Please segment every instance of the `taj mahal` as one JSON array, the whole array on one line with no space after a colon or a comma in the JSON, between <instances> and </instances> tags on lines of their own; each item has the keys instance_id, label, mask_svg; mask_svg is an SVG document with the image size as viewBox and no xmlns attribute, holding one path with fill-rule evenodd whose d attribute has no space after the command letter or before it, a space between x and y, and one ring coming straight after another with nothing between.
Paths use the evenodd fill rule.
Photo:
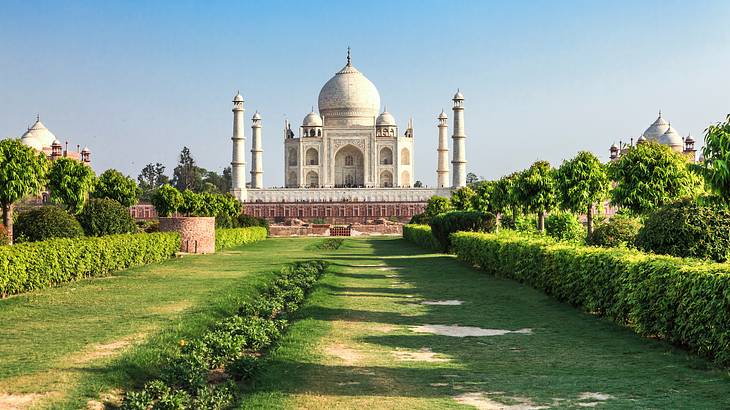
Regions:
<instances>
[{"instance_id":1,"label":"taj mahal","mask_svg":"<svg viewBox=\"0 0 730 410\"><path fill-rule=\"evenodd\" d=\"M313 110L305 115L297 131L292 129L292 124L286 121L283 132L284 156L283 168L284 174L283 188L265 188L263 184L262 115L256 111L251 118L250 180L247 184L246 159L247 155L244 116L244 100L239 92L233 99L232 174L232 194L246 204L251 214L264 217L339 217L359 219L378 217L397 217L402 219L420 211L431 196L438 195L450 197L452 189L466 186L466 172L464 114L464 95L458 91L453 97L453 131L452 138L453 156L449 162L448 115L443 111L436 117L434 138L438 138L436 184L434 188L415 187L414 162L415 136L413 122L410 118L404 130L400 129L396 120L385 108L381 111L380 95L375 85L354 66L348 49L346 64L319 90L318 111ZM353 203L379 204L375 207L352 207ZM325 204L329 206L304 206L303 204ZM286 204L292 204L288 213ZM334 204L347 204L339 208Z\"/></svg>"}]
</instances>

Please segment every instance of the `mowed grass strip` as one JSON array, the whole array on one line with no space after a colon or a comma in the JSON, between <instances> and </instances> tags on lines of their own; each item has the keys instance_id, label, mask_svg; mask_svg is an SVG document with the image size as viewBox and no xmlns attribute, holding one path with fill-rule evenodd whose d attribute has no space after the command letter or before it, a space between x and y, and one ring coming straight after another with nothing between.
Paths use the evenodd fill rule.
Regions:
<instances>
[{"instance_id":1,"label":"mowed grass strip","mask_svg":"<svg viewBox=\"0 0 730 410\"><path fill-rule=\"evenodd\" d=\"M189 256L118 273L106 278L85 280L0 301L0 408L13 403L40 408L86 408L89 401L116 400L124 389L134 387L158 375L160 365L180 341L196 336L218 319L234 312L241 302L248 300L286 263L310 257L303 249L317 240L270 239L265 241L205 256Z\"/></svg>"},{"instance_id":2,"label":"mowed grass strip","mask_svg":"<svg viewBox=\"0 0 730 410\"><path fill-rule=\"evenodd\" d=\"M540 292L510 280L498 279L464 265L451 256L428 253L400 239L347 239L340 249L328 255L332 270L299 313L299 318L269 357L264 371L254 380L239 407L247 409L278 408L392 409L471 408L682 408L701 409L730 408L730 377L726 369L717 369L708 362L662 342L639 337L631 331L558 302ZM414 332L413 328L424 325L467 326L492 330L495 336L461 337Z\"/></svg>"}]
</instances>

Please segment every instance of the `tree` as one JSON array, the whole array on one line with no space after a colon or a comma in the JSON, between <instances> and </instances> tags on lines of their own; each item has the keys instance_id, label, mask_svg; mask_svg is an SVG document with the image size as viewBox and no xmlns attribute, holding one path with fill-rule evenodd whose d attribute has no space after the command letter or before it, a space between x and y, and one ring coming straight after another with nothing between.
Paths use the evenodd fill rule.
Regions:
<instances>
[{"instance_id":1,"label":"tree","mask_svg":"<svg viewBox=\"0 0 730 410\"><path fill-rule=\"evenodd\" d=\"M149 200L153 191L166 184L169 183L169 178L164 174L165 170L165 166L159 163L154 164L150 163L143 168L140 174L137 178L139 187L142 191L142 198Z\"/></svg>"},{"instance_id":2,"label":"tree","mask_svg":"<svg viewBox=\"0 0 730 410\"><path fill-rule=\"evenodd\" d=\"M482 180L474 184L473 187L475 194L472 198L472 209L484 212L496 213L492 201L492 195L496 185L495 181Z\"/></svg>"},{"instance_id":3,"label":"tree","mask_svg":"<svg viewBox=\"0 0 730 410\"><path fill-rule=\"evenodd\" d=\"M0 141L0 203L2 207L3 223L5 227L11 244L13 239L13 204L27 195L37 195L45 185L48 168L48 161L44 154L39 153L32 148L23 144L17 139L7 139Z\"/></svg>"},{"instance_id":4,"label":"tree","mask_svg":"<svg viewBox=\"0 0 730 410\"><path fill-rule=\"evenodd\" d=\"M522 172L516 182L515 189L515 193L518 200L527 211L537 213L538 217L537 227L540 232L544 232L544 225L545 213L551 210L556 205L555 184L554 172L548 161L536 161L530 168Z\"/></svg>"},{"instance_id":5,"label":"tree","mask_svg":"<svg viewBox=\"0 0 730 410\"><path fill-rule=\"evenodd\" d=\"M424 213L427 218L431 218L439 214L447 212L452 209L450 201L448 198L440 196L432 196L428 201Z\"/></svg>"},{"instance_id":6,"label":"tree","mask_svg":"<svg viewBox=\"0 0 730 410\"><path fill-rule=\"evenodd\" d=\"M587 234L589 238L593 231L593 205L606 199L609 187L609 182L606 168L594 154L586 151L581 151L573 159L564 161L556 172L556 181L561 207L577 214L585 212L587 217Z\"/></svg>"},{"instance_id":7,"label":"tree","mask_svg":"<svg viewBox=\"0 0 730 410\"><path fill-rule=\"evenodd\" d=\"M151 197L151 201L159 216L164 217L171 217L183 206L184 202L183 195L175 188L169 184L165 184L156 190Z\"/></svg>"},{"instance_id":8,"label":"tree","mask_svg":"<svg viewBox=\"0 0 730 410\"><path fill-rule=\"evenodd\" d=\"M54 160L50 170L48 186L51 196L52 202L63 205L71 214L77 214L81 211L88 196L89 192L93 190L95 182L95 175L92 169L88 166L78 161L64 157Z\"/></svg>"},{"instance_id":9,"label":"tree","mask_svg":"<svg viewBox=\"0 0 730 410\"><path fill-rule=\"evenodd\" d=\"M125 207L129 207L135 205L138 201L139 196L142 194L142 191L137 185L134 180L129 177L125 176L118 171L113 169L109 169L100 175L96 182L94 190L91 196L94 198L108 198L116 201Z\"/></svg>"},{"instance_id":10,"label":"tree","mask_svg":"<svg viewBox=\"0 0 730 410\"><path fill-rule=\"evenodd\" d=\"M612 162L609 167L609 177L616 183L611 193L611 200L613 204L620 206L635 214L646 214L677 199L690 195L694 192L696 180L688 169L688 160L680 154L672 151L669 147L653 142L647 142L632 147L616 161Z\"/></svg>"},{"instance_id":11,"label":"tree","mask_svg":"<svg viewBox=\"0 0 730 410\"><path fill-rule=\"evenodd\" d=\"M472 185L478 182L480 179L477 175L471 172L466 174L466 184L468 185Z\"/></svg>"},{"instance_id":12,"label":"tree","mask_svg":"<svg viewBox=\"0 0 730 410\"><path fill-rule=\"evenodd\" d=\"M423 185L422 181L419 180L415 181L415 182L413 186L415 188L419 188L423 187Z\"/></svg>"},{"instance_id":13,"label":"tree","mask_svg":"<svg viewBox=\"0 0 730 410\"><path fill-rule=\"evenodd\" d=\"M180 154L178 164L173 171L173 176L172 183L179 191L191 190L194 192L201 192L203 188L203 178L207 171L197 166L195 161L190 152L189 148L184 147Z\"/></svg>"},{"instance_id":14,"label":"tree","mask_svg":"<svg viewBox=\"0 0 730 410\"><path fill-rule=\"evenodd\" d=\"M725 122L714 125L710 125L706 130L703 152L704 160L704 175L708 184L726 203L730 202L730 114L728 114Z\"/></svg>"},{"instance_id":15,"label":"tree","mask_svg":"<svg viewBox=\"0 0 730 410\"><path fill-rule=\"evenodd\" d=\"M493 208L495 213L505 215L507 211L511 211L513 220L516 220L519 206L515 193L515 182L519 174L520 173L514 173L507 176L504 176L496 181L491 193L490 203Z\"/></svg>"},{"instance_id":16,"label":"tree","mask_svg":"<svg viewBox=\"0 0 730 410\"><path fill-rule=\"evenodd\" d=\"M451 201L452 207L456 210L464 211L472 209L472 199L475 194L474 190L468 186L459 188L452 193Z\"/></svg>"}]
</instances>

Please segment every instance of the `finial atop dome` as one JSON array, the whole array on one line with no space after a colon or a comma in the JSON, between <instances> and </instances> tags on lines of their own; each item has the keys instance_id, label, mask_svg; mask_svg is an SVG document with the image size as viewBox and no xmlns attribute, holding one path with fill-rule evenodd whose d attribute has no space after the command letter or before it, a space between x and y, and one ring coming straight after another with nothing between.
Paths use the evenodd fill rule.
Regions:
<instances>
[{"instance_id":1,"label":"finial atop dome","mask_svg":"<svg viewBox=\"0 0 730 410\"><path fill-rule=\"evenodd\" d=\"M347 65L350 66L351 64L351 49L348 45L347 52Z\"/></svg>"}]
</instances>

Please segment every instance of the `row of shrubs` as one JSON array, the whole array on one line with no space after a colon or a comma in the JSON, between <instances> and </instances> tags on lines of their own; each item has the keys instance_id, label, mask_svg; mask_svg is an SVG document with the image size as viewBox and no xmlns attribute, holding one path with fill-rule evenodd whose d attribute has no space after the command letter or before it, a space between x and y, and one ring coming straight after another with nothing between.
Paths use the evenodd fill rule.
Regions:
<instances>
[{"instance_id":1,"label":"row of shrubs","mask_svg":"<svg viewBox=\"0 0 730 410\"><path fill-rule=\"evenodd\" d=\"M172 256L180 247L180 238L178 233L156 233L154 234L112 235L102 237L76 238L62 238L33 243L23 243L12 246L0 246L0 296L2 297L57 285L62 283L87 277L103 276L115 271L162 261Z\"/></svg>"},{"instance_id":2,"label":"row of shrubs","mask_svg":"<svg viewBox=\"0 0 730 410\"><path fill-rule=\"evenodd\" d=\"M403 238L416 244L424 248L436 251L440 251L441 246L432 234L430 225L412 224L403 225Z\"/></svg>"},{"instance_id":3,"label":"row of shrubs","mask_svg":"<svg viewBox=\"0 0 730 410\"><path fill-rule=\"evenodd\" d=\"M237 313L217 323L197 339L180 343L180 350L161 371L161 378L146 384L142 390L127 392L122 408L126 410L169 409L221 409L230 407L236 399L236 382L249 380L260 366L263 354L282 335L292 314L297 311L319 278L324 274L327 264L321 261L307 261L286 266L279 277L275 279L253 303L245 303L240 306Z\"/></svg>"},{"instance_id":4,"label":"row of shrubs","mask_svg":"<svg viewBox=\"0 0 730 410\"><path fill-rule=\"evenodd\" d=\"M729 265L648 254L631 249L586 247L513 232L494 234L459 232L451 236L453 252L461 259L494 274L511 278L526 283L559 299L632 328L639 334L663 339L709 357L724 365L730 364L730 279Z\"/></svg>"},{"instance_id":5,"label":"row of shrubs","mask_svg":"<svg viewBox=\"0 0 730 410\"><path fill-rule=\"evenodd\" d=\"M266 227L256 227L224 229L216 229L216 250L238 246L255 242L266 239L268 234Z\"/></svg>"}]
</instances>

